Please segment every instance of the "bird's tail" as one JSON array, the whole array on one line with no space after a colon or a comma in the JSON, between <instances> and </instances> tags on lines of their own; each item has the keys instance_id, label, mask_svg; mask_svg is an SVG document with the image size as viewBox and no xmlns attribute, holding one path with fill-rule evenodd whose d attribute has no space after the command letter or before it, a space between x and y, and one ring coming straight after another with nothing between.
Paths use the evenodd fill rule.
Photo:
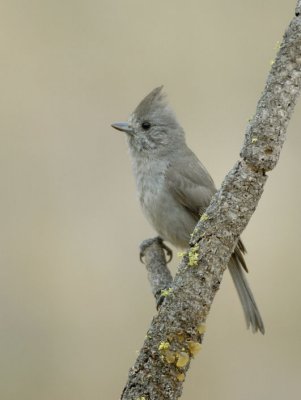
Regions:
<instances>
[{"instance_id":1,"label":"bird's tail","mask_svg":"<svg viewBox=\"0 0 301 400\"><path fill-rule=\"evenodd\" d=\"M243 309L248 329L251 326L254 333L259 330L263 335L265 332L264 325L253 295L248 283L239 258L235 252L231 258L228 267L232 278L240 299Z\"/></svg>"}]
</instances>

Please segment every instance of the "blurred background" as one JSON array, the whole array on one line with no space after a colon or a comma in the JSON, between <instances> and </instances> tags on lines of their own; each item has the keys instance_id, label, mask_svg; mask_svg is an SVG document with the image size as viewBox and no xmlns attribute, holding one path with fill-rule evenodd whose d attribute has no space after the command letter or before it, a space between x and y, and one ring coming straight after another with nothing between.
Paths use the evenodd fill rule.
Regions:
<instances>
[{"instance_id":1,"label":"blurred background","mask_svg":"<svg viewBox=\"0 0 301 400\"><path fill-rule=\"evenodd\" d=\"M210 171L218 186L238 157L247 121L253 114L277 48L277 44L294 13L295 1L190 1L100 0L72 1L60 0L30 1L4 0L0 3L0 179L1 190L0 211L0 400L94 400L119 398L129 370L143 341L155 309L145 270L138 257L138 246L143 239L154 236L154 232L143 217L137 201L125 137L110 127L111 122L124 120L142 98L157 85L164 84L170 101L187 133L187 141ZM271 173L259 207L243 235L248 251L249 279L267 327L265 337L247 331L236 292L227 273L210 314L203 350L193 363L184 386L183 399L277 399L297 397L301 389L301 318L300 293L301 273L299 256L301 229L300 146L301 102L299 102L288 129L288 136L277 169ZM176 258L171 268L176 271Z\"/></svg>"}]
</instances>

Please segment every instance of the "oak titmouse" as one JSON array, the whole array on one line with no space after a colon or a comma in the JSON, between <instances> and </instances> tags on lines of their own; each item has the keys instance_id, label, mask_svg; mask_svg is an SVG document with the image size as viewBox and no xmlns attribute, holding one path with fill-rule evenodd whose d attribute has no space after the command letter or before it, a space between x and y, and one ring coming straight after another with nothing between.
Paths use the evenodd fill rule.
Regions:
<instances>
[{"instance_id":1,"label":"oak titmouse","mask_svg":"<svg viewBox=\"0 0 301 400\"><path fill-rule=\"evenodd\" d=\"M179 248L188 248L190 236L201 214L207 207L216 189L212 178L193 152L186 145L184 132L167 102L161 87L155 89L144 98L130 116L127 122L113 124L112 127L127 134L128 141L139 198L144 213L149 221L161 237ZM243 308L248 328L251 324L253 332L259 330L264 334L264 325L252 293L243 270L247 271L244 259L245 248L240 239L236 248L230 259L228 267L238 293Z\"/></svg>"}]
</instances>

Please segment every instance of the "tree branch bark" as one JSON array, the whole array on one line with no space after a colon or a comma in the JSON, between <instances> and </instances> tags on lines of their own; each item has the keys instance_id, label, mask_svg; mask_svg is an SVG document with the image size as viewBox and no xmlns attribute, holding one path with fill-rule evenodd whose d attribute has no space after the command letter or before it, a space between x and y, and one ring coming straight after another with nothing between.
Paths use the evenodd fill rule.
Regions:
<instances>
[{"instance_id":1,"label":"tree branch bark","mask_svg":"<svg viewBox=\"0 0 301 400\"><path fill-rule=\"evenodd\" d=\"M241 151L241 158L227 175L220 189L213 198L208 208L201 218L192 235L190 247L183 258L173 282L172 287L158 313L153 319L142 348L134 365L130 370L128 381L121 396L122 400L174 400L180 397L185 377L192 359L200 349L205 328L205 324L212 302L219 287L228 262L239 237L249 221L262 194L267 177L266 172L275 168L285 137L286 129L301 88L301 1L298 0L294 17L285 34L277 56L269 74L263 94L258 103L256 112L247 128L243 147ZM145 250L146 257L150 257L151 248Z\"/></svg>"},{"instance_id":2,"label":"tree branch bark","mask_svg":"<svg viewBox=\"0 0 301 400\"><path fill-rule=\"evenodd\" d=\"M167 266L167 265L163 248L164 248L163 242L160 237L155 237L157 238L144 240L140 246L141 258L143 255L146 268L148 272L148 277L154 297L158 306L162 303L163 299L170 293L171 286L173 281L171 273Z\"/></svg>"}]
</instances>

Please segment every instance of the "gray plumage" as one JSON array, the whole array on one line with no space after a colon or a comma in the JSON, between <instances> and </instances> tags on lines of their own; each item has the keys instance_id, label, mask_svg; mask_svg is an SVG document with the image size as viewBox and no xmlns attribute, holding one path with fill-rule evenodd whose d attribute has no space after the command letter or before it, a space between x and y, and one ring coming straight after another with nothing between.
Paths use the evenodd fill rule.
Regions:
<instances>
[{"instance_id":1,"label":"gray plumage","mask_svg":"<svg viewBox=\"0 0 301 400\"><path fill-rule=\"evenodd\" d=\"M216 189L213 181L206 169L186 144L184 131L177 121L176 117L167 102L161 87L156 88L143 99L131 115L126 123L118 123L111 125L116 129L126 132L141 206L146 217L161 237L179 248L187 248L191 234L201 214L207 207ZM264 325L245 275L243 269L247 270L243 255L246 251L240 240L230 260L228 267L241 302L248 327L251 326L255 333L258 329L264 334Z\"/></svg>"}]
</instances>

